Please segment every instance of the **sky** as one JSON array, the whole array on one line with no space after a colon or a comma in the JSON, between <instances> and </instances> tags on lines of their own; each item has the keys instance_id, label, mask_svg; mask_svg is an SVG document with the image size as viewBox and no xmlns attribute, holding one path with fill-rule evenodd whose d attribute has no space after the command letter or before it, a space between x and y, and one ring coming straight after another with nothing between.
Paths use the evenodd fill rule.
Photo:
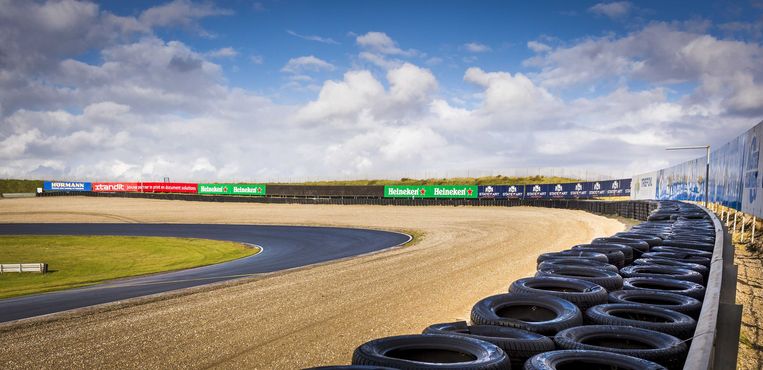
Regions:
<instances>
[{"instance_id":1,"label":"sky","mask_svg":"<svg viewBox=\"0 0 763 370\"><path fill-rule=\"evenodd\" d=\"M619 177L655 170L700 156L703 152L667 152L665 147L681 145L721 145L763 120L763 0L702 2L629 1L219 1L28 1L0 0L0 178L79 180L266 181L532 174L549 170L580 177L590 173Z\"/></svg>"}]
</instances>

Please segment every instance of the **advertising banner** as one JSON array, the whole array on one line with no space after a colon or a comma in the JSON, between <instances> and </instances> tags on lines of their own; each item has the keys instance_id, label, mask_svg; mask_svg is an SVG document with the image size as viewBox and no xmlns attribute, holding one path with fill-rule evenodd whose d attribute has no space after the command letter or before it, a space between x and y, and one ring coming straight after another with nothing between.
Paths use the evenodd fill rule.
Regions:
<instances>
[{"instance_id":1,"label":"advertising banner","mask_svg":"<svg viewBox=\"0 0 763 370\"><path fill-rule=\"evenodd\" d=\"M387 198L478 198L478 187L470 185L425 185L415 186L407 185L387 185L384 189L384 197Z\"/></svg>"},{"instance_id":2,"label":"advertising banner","mask_svg":"<svg viewBox=\"0 0 763 370\"><path fill-rule=\"evenodd\" d=\"M49 181L45 181L43 185L43 191L64 191L68 192L73 191L92 191L92 183L88 182L67 182Z\"/></svg>"},{"instance_id":3,"label":"advertising banner","mask_svg":"<svg viewBox=\"0 0 763 370\"><path fill-rule=\"evenodd\" d=\"M486 185L484 186L478 186L479 198L491 199L520 199L524 197L524 185Z\"/></svg>"},{"instance_id":4,"label":"advertising banner","mask_svg":"<svg viewBox=\"0 0 763 370\"><path fill-rule=\"evenodd\" d=\"M224 184L198 184L198 194L223 195L249 195L262 196L266 195L266 184L234 184L226 183Z\"/></svg>"},{"instance_id":5,"label":"advertising banner","mask_svg":"<svg viewBox=\"0 0 763 370\"><path fill-rule=\"evenodd\" d=\"M657 182L658 172L650 172L638 175L637 175L632 178L632 184L631 199L638 200L643 200L656 199L657 191Z\"/></svg>"},{"instance_id":6,"label":"advertising banner","mask_svg":"<svg viewBox=\"0 0 763 370\"><path fill-rule=\"evenodd\" d=\"M591 197L600 197L623 196L630 196L631 190L631 179L620 179L616 180L598 181L589 183L591 187L588 193Z\"/></svg>"},{"instance_id":7,"label":"advertising banner","mask_svg":"<svg viewBox=\"0 0 763 370\"><path fill-rule=\"evenodd\" d=\"M548 188L549 190L550 185L546 184L536 184L532 185L525 185L525 198L532 199L538 199L547 198L549 193Z\"/></svg>"},{"instance_id":8,"label":"advertising banner","mask_svg":"<svg viewBox=\"0 0 763 370\"><path fill-rule=\"evenodd\" d=\"M92 182L92 192L134 192L138 191L138 183L130 182Z\"/></svg>"},{"instance_id":9,"label":"advertising banner","mask_svg":"<svg viewBox=\"0 0 763 370\"><path fill-rule=\"evenodd\" d=\"M172 193L197 193L197 183L176 183L154 182L94 182L92 185L92 191L97 192L136 192L157 193L161 192Z\"/></svg>"},{"instance_id":10,"label":"advertising banner","mask_svg":"<svg viewBox=\"0 0 763 370\"><path fill-rule=\"evenodd\" d=\"M573 189L569 191L569 195L573 198L586 198L590 197L589 190L593 188L593 183L587 182L579 182L581 183L569 184Z\"/></svg>"},{"instance_id":11,"label":"advertising banner","mask_svg":"<svg viewBox=\"0 0 763 370\"><path fill-rule=\"evenodd\" d=\"M160 182L143 182L138 184L138 191L141 192L168 193L197 193L197 189L198 185L195 183L182 183Z\"/></svg>"},{"instance_id":12,"label":"advertising banner","mask_svg":"<svg viewBox=\"0 0 763 370\"><path fill-rule=\"evenodd\" d=\"M584 192L582 184L565 183L563 184L558 184L548 185L548 198L573 198L572 192L576 190L576 186L580 184L580 190L577 192Z\"/></svg>"}]
</instances>

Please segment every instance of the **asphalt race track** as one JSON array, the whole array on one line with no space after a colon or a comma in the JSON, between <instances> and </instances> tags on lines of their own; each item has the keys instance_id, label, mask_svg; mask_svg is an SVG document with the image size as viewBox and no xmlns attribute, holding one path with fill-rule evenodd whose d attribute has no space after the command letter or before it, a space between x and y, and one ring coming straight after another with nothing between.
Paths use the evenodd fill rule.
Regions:
<instances>
[{"instance_id":1,"label":"asphalt race track","mask_svg":"<svg viewBox=\"0 0 763 370\"><path fill-rule=\"evenodd\" d=\"M185 224L0 224L0 235L97 235L183 237L241 242L259 245L264 249L256 255L228 262L185 270L117 280L82 288L11 298L0 300L0 322L4 322L99 304L233 279L249 274L266 273L377 251L405 243L410 239L408 235L383 231L345 228L289 226Z\"/></svg>"}]
</instances>

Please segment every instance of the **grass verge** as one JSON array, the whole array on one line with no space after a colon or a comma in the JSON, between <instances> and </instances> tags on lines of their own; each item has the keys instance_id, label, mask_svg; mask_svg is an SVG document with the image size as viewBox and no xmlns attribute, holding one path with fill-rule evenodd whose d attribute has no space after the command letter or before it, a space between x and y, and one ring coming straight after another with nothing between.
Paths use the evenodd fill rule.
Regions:
<instances>
[{"instance_id":1,"label":"grass verge","mask_svg":"<svg viewBox=\"0 0 763 370\"><path fill-rule=\"evenodd\" d=\"M0 236L0 263L47 263L50 272L46 274L28 273L10 273L0 274L0 298L10 297L79 287L118 278L184 269L223 262L255 254L258 250L238 243L200 239L151 237L85 236Z\"/></svg>"}]
</instances>

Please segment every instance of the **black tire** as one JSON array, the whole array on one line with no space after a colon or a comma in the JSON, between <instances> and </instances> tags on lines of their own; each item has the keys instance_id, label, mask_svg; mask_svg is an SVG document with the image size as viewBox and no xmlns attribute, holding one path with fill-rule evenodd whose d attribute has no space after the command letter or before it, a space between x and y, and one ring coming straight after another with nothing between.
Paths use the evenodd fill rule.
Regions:
<instances>
[{"instance_id":1,"label":"black tire","mask_svg":"<svg viewBox=\"0 0 763 370\"><path fill-rule=\"evenodd\" d=\"M538 270L535 276L540 277L549 276L569 278L585 280L602 286L608 291L620 290L623 286L623 278L616 272L587 267L569 266L555 266L555 267L546 269L546 268Z\"/></svg>"},{"instance_id":2,"label":"black tire","mask_svg":"<svg viewBox=\"0 0 763 370\"><path fill-rule=\"evenodd\" d=\"M638 277L656 277L667 278L685 281L689 281L704 285L704 280L702 275L698 272L689 269L673 266L658 265L635 265L627 266L620 270L620 273L623 278Z\"/></svg>"},{"instance_id":3,"label":"black tire","mask_svg":"<svg viewBox=\"0 0 763 370\"><path fill-rule=\"evenodd\" d=\"M471 313L471 320L474 325L493 325L510 327L522 329L545 335L555 335L558 331L575 326L582 325L582 313L579 308L569 301L554 296L546 295L508 294L499 294L482 299L473 306Z\"/></svg>"},{"instance_id":4,"label":"black tire","mask_svg":"<svg viewBox=\"0 0 763 370\"><path fill-rule=\"evenodd\" d=\"M673 266L685 268L695 271L699 272L703 277L704 281L706 281L708 277L709 273L709 269L703 265L699 264L663 258L641 258L633 261L632 265L658 265Z\"/></svg>"},{"instance_id":5,"label":"black tire","mask_svg":"<svg viewBox=\"0 0 763 370\"><path fill-rule=\"evenodd\" d=\"M325 366L315 367L303 369L304 370L396 370L395 368L376 366L352 365L337 365L335 366Z\"/></svg>"},{"instance_id":6,"label":"black tire","mask_svg":"<svg viewBox=\"0 0 763 370\"><path fill-rule=\"evenodd\" d=\"M579 279L555 277L531 277L517 280L510 285L509 292L517 294L546 295L552 295L569 301L576 305L583 312L590 307L608 302L608 293L602 286L585 280Z\"/></svg>"},{"instance_id":7,"label":"black tire","mask_svg":"<svg viewBox=\"0 0 763 370\"><path fill-rule=\"evenodd\" d=\"M668 309L688 315L696 320L698 317L702 307L702 302L694 298L688 296L661 291L643 290L622 290L609 293L608 299L609 303L642 304Z\"/></svg>"},{"instance_id":8,"label":"black tire","mask_svg":"<svg viewBox=\"0 0 763 370\"><path fill-rule=\"evenodd\" d=\"M608 259L609 263L616 266L616 267L621 268L625 265L625 259L624 254L621 250L602 248L602 246L592 246L583 244L572 247L574 251L584 251L595 252L605 254Z\"/></svg>"},{"instance_id":9,"label":"black tire","mask_svg":"<svg viewBox=\"0 0 763 370\"><path fill-rule=\"evenodd\" d=\"M676 260L681 262L685 262L694 263L700 264L708 268L710 267L710 259L705 257L697 256L686 253L664 252L649 252L643 254L641 258L664 258Z\"/></svg>"},{"instance_id":10,"label":"black tire","mask_svg":"<svg viewBox=\"0 0 763 370\"><path fill-rule=\"evenodd\" d=\"M607 256L601 253L596 252L592 251L568 250L558 252L546 253L541 254L537 259L537 264L541 264L540 263L550 259L588 259L600 261L605 263L609 262Z\"/></svg>"},{"instance_id":11,"label":"black tire","mask_svg":"<svg viewBox=\"0 0 763 370\"><path fill-rule=\"evenodd\" d=\"M662 245L668 246L672 246L681 248L694 249L710 252L714 250L715 245L706 241L696 241L674 240L669 239L667 240L663 240Z\"/></svg>"},{"instance_id":12,"label":"black tire","mask_svg":"<svg viewBox=\"0 0 763 370\"><path fill-rule=\"evenodd\" d=\"M705 289L702 285L692 282L652 277L633 277L624 279L623 290L627 290L663 291L688 296L701 301L704 299Z\"/></svg>"},{"instance_id":13,"label":"black tire","mask_svg":"<svg viewBox=\"0 0 763 370\"><path fill-rule=\"evenodd\" d=\"M540 263L537 267L537 269L548 268L561 265L564 266L571 266L588 267L602 269L611 271L615 272L619 272L619 269L615 266L608 263L603 263L598 261L583 259L550 259Z\"/></svg>"},{"instance_id":14,"label":"black tire","mask_svg":"<svg viewBox=\"0 0 763 370\"><path fill-rule=\"evenodd\" d=\"M595 239L591 244L584 244L585 246L590 247L610 249L620 250L624 255L624 264L627 265L632 261L634 257L634 253L633 248L627 245L619 243L612 243L600 241L595 243Z\"/></svg>"},{"instance_id":15,"label":"black tire","mask_svg":"<svg viewBox=\"0 0 763 370\"><path fill-rule=\"evenodd\" d=\"M533 357L525 363L524 370L591 369L645 370L666 370L663 366L653 362L629 356L600 351L582 350L558 350L540 354Z\"/></svg>"},{"instance_id":16,"label":"black tire","mask_svg":"<svg viewBox=\"0 0 763 370\"><path fill-rule=\"evenodd\" d=\"M554 350L555 346L554 342L549 338L543 335L520 329L489 325L474 325L470 326L464 321L459 322L436 324L430 326L424 330L423 334L442 334L461 335L490 342L501 348L509 357L513 368L520 368L527 359L539 353Z\"/></svg>"},{"instance_id":17,"label":"black tire","mask_svg":"<svg viewBox=\"0 0 763 370\"><path fill-rule=\"evenodd\" d=\"M663 239L663 238L652 233L644 232L635 231L631 232L624 232L616 233L613 237L641 240L647 242L649 247L650 248L657 245L660 245Z\"/></svg>"},{"instance_id":18,"label":"black tire","mask_svg":"<svg viewBox=\"0 0 763 370\"><path fill-rule=\"evenodd\" d=\"M657 252L685 253L697 256L708 258L712 258L712 252L709 252L700 250L685 248L670 246L660 245L655 247L650 251Z\"/></svg>"},{"instance_id":19,"label":"black tire","mask_svg":"<svg viewBox=\"0 0 763 370\"><path fill-rule=\"evenodd\" d=\"M585 313L586 321L592 324L605 325L630 326L653 330L672 335L681 339L686 339L693 336L696 325L696 321L689 316L678 312L653 306L638 304L621 304L611 303L595 306L589 309Z\"/></svg>"},{"instance_id":20,"label":"black tire","mask_svg":"<svg viewBox=\"0 0 763 370\"><path fill-rule=\"evenodd\" d=\"M632 248L632 250L640 255L641 253L648 252L650 248L650 244L646 241L637 239L620 237L608 237L604 238L597 238L592 241L591 244L618 244L625 245Z\"/></svg>"},{"instance_id":21,"label":"black tire","mask_svg":"<svg viewBox=\"0 0 763 370\"><path fill-rule=\"evenodd\" d=\"M636 327L601 325L588 325L563 330L553 338L559 349L578 350L593 350L616 353L631 356L661 364L669 369L680 369L683 365L687 352L687 346L683 341L671 335L656 331Z\"/></svg>"},{"instance_id":22,"label":"black tire","mask_svg":"<svg viewBox=\"0 0 763 370\"><path fill-rule=\"evenodd\" d=\"M428 335L405 335L382 338L370 341L359 346L353 353L352 365L383 366L404 369L510 369L510 362L508 356L497 346L488 342L464 336L426 334Z\"/></svg>"}]
</instances>

